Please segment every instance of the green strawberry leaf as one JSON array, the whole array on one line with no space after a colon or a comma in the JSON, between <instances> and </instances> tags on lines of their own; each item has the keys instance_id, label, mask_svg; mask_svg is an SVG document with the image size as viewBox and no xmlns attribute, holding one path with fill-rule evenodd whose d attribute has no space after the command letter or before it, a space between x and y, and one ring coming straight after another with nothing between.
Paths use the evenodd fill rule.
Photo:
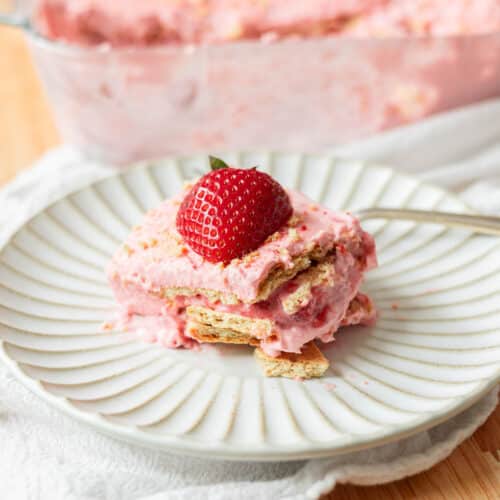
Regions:
<instances>
[{"instance_id":1,"label":"green strawberry leaf","mask_svg":"<svg viewBox=\"0 0 500 500\"><path fill-rule=\"evenodd\" d=\"M228 166L222 159L212 156L209 156L209 161L211 170L213 171L225 168L229 168L229 164Z\"/></svg>"}]
</instances>

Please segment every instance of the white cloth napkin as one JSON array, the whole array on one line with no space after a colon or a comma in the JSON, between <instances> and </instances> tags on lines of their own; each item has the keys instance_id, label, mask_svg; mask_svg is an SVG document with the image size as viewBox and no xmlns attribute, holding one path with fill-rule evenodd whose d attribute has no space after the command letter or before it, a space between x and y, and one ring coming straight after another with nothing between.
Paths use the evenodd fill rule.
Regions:
<instances>
[{"instance_id":1,"label":"white cloth napkin","mask_svg":"<svg viewBox=\"0 0 500 500\"><path fill-rule=\"evenodd\" d=\"M372 484L392 481L428 468L444 458L462 441L484 422L497 404L497 390L493 392L464 413L433 429L396 443L331 459L284 463L235 463L187 458L149 450L119 442L99 434L61 414L41 401L22 386L0 364L0 495L1 499L88 500L252 499L315 499L341 482ZM391 165L460 192L470 205L484 212L500 212L500 99L443 115L334 150L338 155L370 160ZM29 216L55 199L89 181L105 175L109 169L82 161L78 154L68 148L61 148L52 152L0 192L0 244Z\"/></svg>"}]
</instances>

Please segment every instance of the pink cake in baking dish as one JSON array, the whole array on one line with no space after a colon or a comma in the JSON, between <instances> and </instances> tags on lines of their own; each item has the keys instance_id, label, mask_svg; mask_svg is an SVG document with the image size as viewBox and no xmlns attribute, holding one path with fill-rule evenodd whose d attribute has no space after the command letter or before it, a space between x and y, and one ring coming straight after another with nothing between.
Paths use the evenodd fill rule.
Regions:
<instances>
[{"instance_id":1,"label":"pink cake in baking dish","mask_svg":"<svg viewBox=\"0 0 500 500\"><path fill-rule=\"evenodd\" d=\"M376 132L418 120L430 115L500 95L500 3L496 0L316 0L312 1L294 0L34 0L33 25L42 36L29 37L37 66L52 104L63 139L94 159L119 164L173 154L212 150L280 150L313 152L369 136Z\"/></svg>"},{"instance_id":2,"label":"pink cake in baking dish","mask_svg":"<svg viewBox=\"0 0 500 500\"><path fill-rule=\"evenodd\" d=\"M141 0L104 1L98 0L39 0L38 24L43 34L51 38L62 39L76 44L89 45L108 43L114 46L184 43L217 43L237 40L270 37L275 39L290 36L348 35L381 37L385 36L466 34L492 32L500 29L500 4L495 0L454 0L450 1L434 0L310 0Z\"/></svg>"}]
</instances>

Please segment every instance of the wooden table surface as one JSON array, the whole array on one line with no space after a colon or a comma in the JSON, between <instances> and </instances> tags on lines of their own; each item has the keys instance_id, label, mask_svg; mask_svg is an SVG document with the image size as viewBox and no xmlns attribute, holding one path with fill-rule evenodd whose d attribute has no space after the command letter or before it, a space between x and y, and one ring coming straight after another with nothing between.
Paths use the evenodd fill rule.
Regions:
<instances>
[{"instance_id":1,"label":"wooden table surface","mask_svg":"<svg viewBox=\"0 0 500 500\"><path fill-rule=\"evenodd\" d=\"M55 127L21 35L12 29L0 28L0 184L4 183L26 168L44 152L59 142ZM411 498L434 499L500 499L500 406L481 428L446 460L428 471L388 485L373 487L338 486L326 499L333 500L407 499Z\"/></svg>"}]
</instances>

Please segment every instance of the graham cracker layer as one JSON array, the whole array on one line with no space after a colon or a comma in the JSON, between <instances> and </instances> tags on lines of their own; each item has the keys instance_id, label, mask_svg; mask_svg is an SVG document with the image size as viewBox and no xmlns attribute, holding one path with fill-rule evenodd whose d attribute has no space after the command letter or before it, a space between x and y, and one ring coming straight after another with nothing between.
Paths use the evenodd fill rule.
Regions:
<instances>
[{"instance_id":1,"label":"graham cracker layer","mask_svg":"<svg viewBox=\"0 0 500 500\"><path fill-rule=\"evenodd\" d=\"M316 245L312 247L302 254L293 258L290 266L285 268L283 265L276 266L269 272L266 278L261 284L259 288L259 293L253 303L268 299L271 294L282 285L292 279L298 274L312 266L316 262L324 258L331 249L322 248Z\"/></svg>"},{"instance_id":2,"label":"graham cracker layer","mask_svg":"<svg viewBox=\"0 0 500 500\"><path fill-rule=\"evenodd\" d=\"M312 298L312 288L320 285L333 286L335 277L334 256L330 255L317 264L313 265L301 273L295 278L294 282L297 286L296 290L289 294L282 302L283 310L289 315L293 315L308 303Z\"/></svg>"},{"instance_id":3,"label":"graham cracker layer","mask_svg":"<svg viewBox=\"0 0 500 500\"><path fill-rule=\"evenodd\" d=\"M232 330L240 334L251 338L260 339L265 339L272 335L273 327L273 323L271 320L250 318L230 313L216 311L200 306L189 306L186 310L188 320L203 326L209 327L215 330L219 329L226 330Z\"/></svg>"},{"instance_id":4,"label":"graham cracker layer","mask_svg":"<svg viewBox=\"0 0 500 500\"><path fill-rule=\"evenodd\" d=\"M290 353L283 353L277 357L272 357L267 355L259 348L255 349L254 355L265 376L273 377L301 378L306 379L320 377L325 373L329 366L329 362L323 355L313 341L304 346L300 354Z\"/></svg>"},{"instance_id":5,"label":"graham cracker layer","mask_svg":"<svg viewBox=\"0 0 500 500\"><path fill-rule=\"evenodd\" d=\"M310 342L304 346L300 354L292 353L282 353L277 357L272 357L267 355L259 347L255 350L254 355L265 376L272 377L305 378L321 377L329 367L329 363L316 346L314 342ZM186 329L188 336L204 343L214 343L247 344L255 346L259 346L259 341L256 339L229 329L213 328L191 322L188 322Z\"/></svg>"},{"instance_id":6,"label":"graham cracker layer","mask_svg":"<svg viewBox=\"0 0 500 500\"><path fill-rule=\"evenodd\" d=\"M219 302L226 305L234 305L240 302L236 295L229 293L223 293L216 290L201 288L173 287L166 287L161 289L161 298L174 299L178 296L192 296L201 295L207 298L211 303L215 303Z\"/></svg>"},{"instance_id":7,"label":"graham cracker layer","mask_svg":"<svg viewBox=\"0 0 500 500\"><path fill-rule=\"evenodd\" d=\"M299 273L307 269L315 262L325 257L326 250L320 248L315 246L303 254L293 257L290 264L286 267L282 264L274 267L270 270L266 277L261 283L259 287L257 296L252 301L244 301L247 303L254 303L267 300L272 293L283 284L292 279ZM201 295L207 298L210 302L214 303L218 302L228 305L233 305L242 302L235 294L210 289L202 288L170 287L165 287L161 289L160 297L168 299L172 299L179 295L188 296ZM250 254L244 258L251 258L252 254Z\"/></svg>"},{"instance_id":8,"label":"graham cracker layer","mask_svg":"<svg viewBox=\"0 0 500 500\"><path fill-rule=\"evenodd\" d=\"M216 328L189 321L186 326L186 335L202 343L216 343L239 344L243 344L256 346L260 345L260 341L254 337L226 328Z\"/></svg>"},{"instance_id":9,"label":"graham cracker layer","mask_svg":"<svg viewBox=\"0 0 500 500\"><path fill-rule=\"evenodd\" d=\"M247 338L251 344L251 339L268 339L274 335L274 321L267 319L250 318L236 314L216 310L203 306L188 306L186 312L188 320L197 324L201 327L209 327L211 331L210 335L216 335L217 330L230 330L238 334L238 338ZM334 285L334 256L329 256L319 263L302 272L296 279L297 288L287 296L282 303L283 308L288 314L292 315L306 305L311 300L313 287L323 284ZM225 338L234 338L234 336Z\"/></svg>"}]
</instances>

